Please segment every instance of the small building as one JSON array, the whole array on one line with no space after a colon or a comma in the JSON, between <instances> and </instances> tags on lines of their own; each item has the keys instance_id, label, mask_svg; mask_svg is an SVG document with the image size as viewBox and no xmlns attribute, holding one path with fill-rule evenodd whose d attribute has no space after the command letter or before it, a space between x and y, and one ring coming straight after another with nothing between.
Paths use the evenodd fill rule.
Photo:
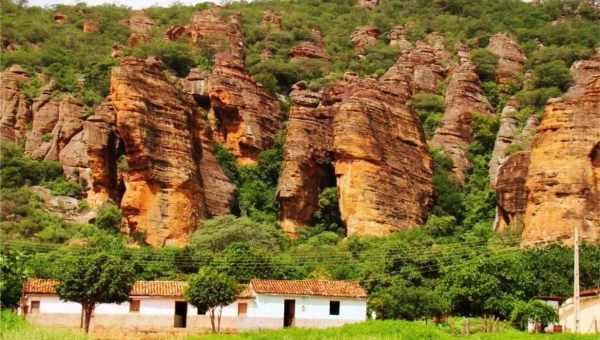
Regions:
<instances>
[{"instance_id":1,"label":"small building","mask_svg":"<svg viewBox=\"0 0 600 340\"><path fill-rule=\"evenodd\" d=\"M600 288L580 291L580 320L579 329L580 333L600 333ZM575 328L575 315L573 299L571 298L565 301L561 306L559 310L559 319L564 331L573 332Z\"/></svg>"},{"instance_id":2,"label":"small building","mask_svg":"<svg viewBox=\"0 0 600 340\"><path fill-rule=\"evenodd\" d=\"M244 286L235 302L223 308L222 329L229 330L271 329L293 326L319 328L339 326L344 324L365 321L367 316L367 293L358 283L345 281L301 280L265 280L253 279L249 284ZM92 329L112 329L116 328L137 331L151 332L210 329L210 317L184 300L185 281L136 281L132 287L129 301L119 304L97 304L91 323ZM58 327L77 328L80 324L81 305L74 302L63 301L56 295L55 288L59 281L44 279L28 279L24 285L20 311L28 321L36 325Z\"/></svg>"}]
</instances>

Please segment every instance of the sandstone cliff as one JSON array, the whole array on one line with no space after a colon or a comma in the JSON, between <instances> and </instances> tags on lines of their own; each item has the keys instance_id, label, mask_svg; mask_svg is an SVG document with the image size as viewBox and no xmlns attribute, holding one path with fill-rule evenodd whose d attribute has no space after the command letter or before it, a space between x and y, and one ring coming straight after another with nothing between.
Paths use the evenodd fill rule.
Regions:
<instances>
[{"instance_id":1,"label":"sandstone cliff","mask_svg":"<svg viewBox=\"0 0 600 340\"><path fill-rule=\"evenodd\" d=\"M571 244L571 236L574 227L580 228L582 237L589 241L600 239L600 167L600 74L595 74L590 79L581 96L573 96L563 99L553 99L547 104L544 115L532 144L526 187L528 192L522 239L522 244L526 246L533 245L539 242L561 240Z\"/></svg>"},{"instance_id":2,"label":"sandstone cliff","mask_svg":"<svg viewBox=\"0 0 600 340\"><path fill-rule=\"evenodd\" d=\"M522 75L524 65L526 58L519 45L506 33L498 33L490 38L489 44L487 48L498 57L498 63L496 71L496 80L498 84L513 84L518 86L520 83L520 78Z\"/></svg>"},{"instance_id":3,"label":"sandstone cliff","mask_svg":"<svg viewBox=\"0 0 600 340\"><path fill-rule=\"evenodd\" d=\"M19 85L23 82L29 79L27 74L19 65L14 65L0 73L0 141L5 142L15 142L19 143L23 142L28 126L32 121L31 105L23 93L19 89Z\"/></svg>"},{"instance_id":4,"label":"sandstone cliff","mask_svg":"<svg viewBox=\"0 0 600 340\"><path fill-rule=\"evenodd\" d=\"M402 59L379 79L361 79L348 73L344 80L329 86L319 93L307 90L303 84L297 84L292 93L292 106L285 149L283 170L278 189L282 222L286 231L293 236L297 231L297 227L307 223L317 206L319 193L324 187L332 184L332 170L335 174L339 197L339 209L348 235L383 235L423 223L433 195L431 159L427 151L422 130L415 115L406 105L411 94L412 69L399 66Z\"/></svg>"},{"instance_id":5,"label":"sandstone cliff","mask_svg":"<svg viewBox=\"0 0 600 340\"><path fill-rule=\"evenodd\" d=\"M468 147L472 140L472 119L474 114L478 113L486 115L491 115L492 111L491 107L480 86L478 77L475 71L475 67L468 59L463 62L451 71L449 84L445 96L445 109L442 126L436 130L435 134L431 141L431 145L444 151L447 156L451 158L454 164L453 173L460 183L464 183L466 169L470 166L467 155Z\"/></svg>"},{"instance_id":6,"label":"sandstone cliff","mask_svg":"<svg viewBox=\"0 0 600 340\"><path fill-rule=\"evenodd\" d=\"M498 167L504 162L508 147L515 141L518 133L518 121L516 115L519 108L519 104L516 98L511 98L504 108L500 116L500 126L497 133L494 147L491 159L489 163L489 169L490 181L493 187L494 185Z\"/></svg>"},{"instance_id":7,"label":"sandstone cliff","mask_svg":"<svg viewBox=\"0 0 600 340\"><path fill-rule=\"evenodd\" d=\"M497 201L497 208L496 219L494 229L499 232L513 232L518 233L522 232L524 215L527 205L527 196L526 183L530 160L530 154L528 150L510 155L497 169L497 178L495 182L495 186Z\"/></svg>"}]
</instances>

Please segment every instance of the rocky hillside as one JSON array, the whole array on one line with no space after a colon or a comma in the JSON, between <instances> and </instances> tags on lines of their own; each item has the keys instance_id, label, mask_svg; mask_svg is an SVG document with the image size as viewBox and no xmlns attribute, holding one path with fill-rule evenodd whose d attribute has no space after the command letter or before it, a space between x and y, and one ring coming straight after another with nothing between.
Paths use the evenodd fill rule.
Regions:
<instances>
[{"instance_id":1,"label":"rocky hillside","mask_svg":"<svg viewBox=\"0 0 600 340\"><path fill-rule=\"evenodd\" d=\"M407 228L436 228L441 218L467 230L487 230L521 235L524 247L557 240L569 243L573 226L579 228L586 241L600 241L600 10L590 1L546 1L539 5L510 1L482 1L477 6L458 1L372 1L290 2L268 1L219 7L208 4L154 8L136 12L121 7L76 5L42 9L2 0L3 16L0 103L1 142L19 145L29 159L59 162L66 179L83 186L78 198L94 211L111 201L122 211L121 231L135 240L155 246L184 245L205 220L230 213L261 220L276 220L292 239L311 229L336 231L348 236L384 236ZM4 233L20 233L9 228Z\"/></svg>"}]
</instances>

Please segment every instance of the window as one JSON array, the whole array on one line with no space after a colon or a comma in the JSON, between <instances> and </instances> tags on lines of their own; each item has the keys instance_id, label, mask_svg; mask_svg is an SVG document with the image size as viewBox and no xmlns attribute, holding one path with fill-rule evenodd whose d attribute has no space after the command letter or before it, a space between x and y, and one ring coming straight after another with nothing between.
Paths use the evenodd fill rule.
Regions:
<instances>
[{"instance_id":1,"label":"window","mask_svg":"<svg viewBox=\"0 0 600 340\"><path fill-rule=\"evenodd\" d=\"M245 316L247 313L247 303L238 303L238 316Z\"/></svg>"},{"instance_id":2,"label":"window","mask_svg":"<svg viewBox=\"0 0 600 340\"><path fill-rule=\"evenodd\" d=\"M30 312L33 314L39 313L40 305L40 301L31 301L31 308Z\"/></svg>"},{"instance_id":3,"label":"window","mask_svg":"<svg viewBox=\"0 0 600 340\"><path fill-rule=\"evenodd\" d=\"M330 315L339 315L340 313L340 301L330 301L329 312Z\"/></svg>"},{"instance_id":4,"label":"window","mask_svg":"<svg viewBox=\"0 0 600 340\"><path fill-rule=\"evenodd\" d=\"M129 303L129 307L130 307L129 311L132 312L139 312L140 310L140 304L141 304L140 300L135 299L131 299Z\"/></svg>"}]
</instances>

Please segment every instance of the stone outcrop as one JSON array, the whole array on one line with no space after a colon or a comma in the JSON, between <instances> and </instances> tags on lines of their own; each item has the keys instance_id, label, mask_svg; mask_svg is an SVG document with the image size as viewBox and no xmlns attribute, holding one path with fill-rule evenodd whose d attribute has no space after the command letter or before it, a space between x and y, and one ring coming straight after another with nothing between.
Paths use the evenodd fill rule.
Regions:
<instances>
[{"instance_id":1,"label":"stone outcrop","mask_svg":"<svg viewBox=\"0 0 600 340\"><path fill-rule=\"evenodd\" d=\"M520 86L520 79L522 75L524 65L526 58L519 45L506 33L498 33L490 38L488 50L498 57L498 63L496 71L496 82L499 84L511 84Z\"/></svg>"},{"instance_id":2,"label":"stone outcrop","mask_svg":"<svg viewBox=\"0 0 600 340\"><path fill-rule=\"evenodd\" d=\"M374 26L363 26L357 28L351 35L351 40L354 47L355 52L359 54L365 53L367 48L377 42L380 32L378 28Z\"/></svg>"},{"instance_id":3,"label":"stone outcrop","mask_svg":"<svg viewBox=\"0 0 600 340\"><path fill-rule=\"evenodd\" d=\"M135 11L124 23L129 29L131 33L128 39L128 43L129 47L133 47L143 42L148 42L151 38L150 33L151 29L155 27L156 23L142 11Z\"/></svg>"},{"instance_id":4,"label":"stone outcrop","mask_svg":"<svg viewBox=\"0 0 600 340\"><path fill-rule=\"evenodd\" d=\"M96 216L96 211L89 209L80 212L80 200L69 196L53 195L49 189L41 186L31 186L29 189L42 200L46 209L50 212L61 215L66 221L74 223L90 223Z\"/></svg>"},{"instance_id":5,"label":"stone outcrop","mask_svg":"<svg viewBox=\"0 0 600 340\"><path fill-rule=\"evenodd\" d=\"M278 188L282 225L288 234L295 236L298 227L308 223L318 204L318 195L324 187L331 186L335 175L339 198L339 210L348 235L383 235L423 223L433 195L431 159L428 154L422 130L415 115L406 104L411 94L412 74L405 68L395 65L379 79L361 79L348 73L344 80L330 85L318 93L308 90L304 84L296 84L291 94L292 105L284 154L284 165Z\"/></svg>"},{"instance_id":6,"label":"stone outcrop","mask_svg":"<svg viewBox=\"0 0 600 340\"><path fill-rule=\"evenodd\" d=\"M183 36L187 33L186 28L187 27L181 26L172 26L166 31L165 35L167 39L173 41L177 40Z\"/></svg>"},{"instance_id":7,"label":"stone outcrop","mask_svg":"<svg viewBox=\"0 0 600 340\"><path fill-rule=\"evenodd\" d=\"M520 233L523 229L523 224L524 216L527 206L527 198L526 181L529 168L530 159L530 155L529 151L522 151L511 155L497 168L497 178L495 182L495 186L497 201L497 208L496 219L494 229L499 232L507 232Z\"/></svg>"},{"instance_id":8,"label":"stone outcrop","mask_svg":"<svg viewBox=\"0 0 600 340\"><path fill-rule=\"evenodd\" d=\"M281 29L282 23L282 19L281 15L279 15L270 10L266 10L263 14L262 21L262 25L265 27L270 28Z\"/></svg>"},{"instance_id":9,"label":"stone outcrop","mask_svg":"<svg viewBox=\"0 0 600 340\"><path fill-rule=\"evenodd\" d=\"M240 24L241 18L239 14L233 14L224 19L220 7L214 7L209 9L194 13L191 24L187 26L186 30L191 39L194 43L206 45L214 49L220 53L225 53L235 58L239 63L244 64L244 48L243 37Z\"/></svg>"},{"instance_id":10,"label":"stone outcrop","mask_svg":"<svg viewBox=\"0 0 600 340\"><path fill-rule=\"evenodd\" d=\"M434 93L437 91L439 83L444 80L447 71L445 67L440 64L438 55L433 47L419 40L414 48L401 54L396 63L392 68L403 74L408 73L410 76L410 89L413 94L421 92Z\"/></svg>"},{"instance_id":11,"label":"stone outcrop","mask_svg":"<svg viewBox=\"0 0 600 340\"><path fill-rule=\"evenodd\" d=\"M413 43L409 41L406 37L406 27L402 25L393 27L389 33L390 46L396 46L402 52L410 50L413 48Z\"/></svg>"},{"instance_id":12,"label":"stone outcrop","mask_svg":"<svg viewBox=\"0 0 600 340\"><path fill-rule=\"evenodd\" d=\"M515 140L518 133L518 120L516 115L519 108L519 104L516 98L511 98L502 111L500 118L500 126L497 133L494 147L491 159L489 163L489 170L490 180L493 187L495 180L498 168L504 160L508 148L513 142Z\"/></svg>"},{"instance_id":13,"label":"stone outcrop","mask_svg":"<svg viewBox=\"0 0 600 340\"><path fill-rule=\"evenodd\" d=\"M216 63L208 80L208 90L210 102L209 118L216 140L223 145L235 155L239 162L245 164L254 162L259 152L268 148L272 145L273 139L280 127L280 111L278 102L264 90L262 86L258 83L247 73L242 64L235 56L224 54L216 55Z\"/></svg>"},{"instance_id":14,"label":"stone outcrop","mask_svg":"<svg viewBox=\"0 0 600 340\"><path fill-rule=\"evenodd\" d=\"M66 21L67 20L67 16L64 14L60 12L56 12L53 17L55 23L59 25L63 25Z\"/></svg>"},{"instance_id":15,"label":"stone outcrop","mask_svg":"<svg viewBox=\"0 0 600 340\"><path fill-rule=\"evenodd\" d=\"M522 245L529 246L540 242L561 240L568 244L572 243L573 227L579 228L581 237L589 242L600 240L600 173L600 73L591 76L581 96L572 96L562 99L551 99L546 106L544 115L532 144L526 187L528 193L522 238Z\"/></svg>"},{"instance_id":16,"label":"stone outcrop","mask_svg":"<svg viewBox=\"0 0 600 340\"><path fill-rule=\"evenodd\" d=\"M577 61L571 66L571 73L573 77L573 84L569 89L566 95L572 97L577 97L583 95L586 87L595 75L600 74L600 49L596 50L596 54L589 59Z\"/></svg>"},{"instance_id":17,"label":"stone outcrop","mask_svg":"<svg viewBox=\"0 0 600 340\"><path fill-rule=\"evenodd\" d=\"M329 60L330 58L324 46L320 44L310 41L305 41L300 43L293 47L288 56L294 61L305 59L314 59Z\"/></svg>"},{"instance_id":18,"label":"stone outcrop","mask_svg":"<svg viewBox=\"0 0 600 340\"><path fill-rule=\"evenodd\" d=\"M28 100L25 96L19 89L20 84L28 80L30 76L18 65L14 65L0 73L0 141L5 142L14 142L19 143L23 142L28 126L32 121L31 106Z\"/></svg>"},{"instance_id":19,"label":"stone outcrop","mask_svg":"<svg viewBox=\"0 0 600 340\"><path fill-rule=\"evenodd\" d=\"M358 0L358 6L363 8L372 9L376 8L379 4L379 0Z\"/></svg>"},{"instance_id":20,"label":"stone outcrop","mask_svg":"<svg viewBox=\"0 0 600 340\"><path fill-rule=\"evenodd\" d=\"M83 22L83 26L82 29L84 33L92 33L97 31L97 25L95 21L93 20L86 20Z\"/></svg>"},{"instance_id":21,"label":"stone outcrop","mask_svg":"<svg viewBox=\"0 0 600 340\"><path fill-rule=\"evenodd\" d=\"M467 156L468 145L472 142L472 119L474 114L478 113L486 115L491 115L492 109L480 86L478 77L475 71L475 67L470 61L466 60L451 71L449 82L445 97L445 109L442 126L436 130L434 136L431 141L431 145L444 151L446 155L452 159L453 163L453 173L460 183L464 183L465 176L465 172L470 165Z\"/></svg>"},{"instance_id":22,"label":"stone outcrop","mask_svg":"<svg viewBox=\"0 0 600 340\"><path fill-rule=\"evenodd\" d=\"M125 191L121 200L121 205L130 233L141 233L150 245L184 244L190 232L194 230L200 220L210 215L210 209L223 213L221 203L225 198L228 205L232 197L233 186L224 187L221 196L214 194L209 202L207 191L225 181L225 176L212 168L217 161L209 156L208 144L212 145L203 112L199 111L191 96L186 96L168 83L163 74L159 62L155 60L126 59L120 67L113 69L111 80L111 101L116 113L116 131L123 142L129 170L124 177ZM202 175L214 177L207 181Z\"/></svg>"}]
</instances>

